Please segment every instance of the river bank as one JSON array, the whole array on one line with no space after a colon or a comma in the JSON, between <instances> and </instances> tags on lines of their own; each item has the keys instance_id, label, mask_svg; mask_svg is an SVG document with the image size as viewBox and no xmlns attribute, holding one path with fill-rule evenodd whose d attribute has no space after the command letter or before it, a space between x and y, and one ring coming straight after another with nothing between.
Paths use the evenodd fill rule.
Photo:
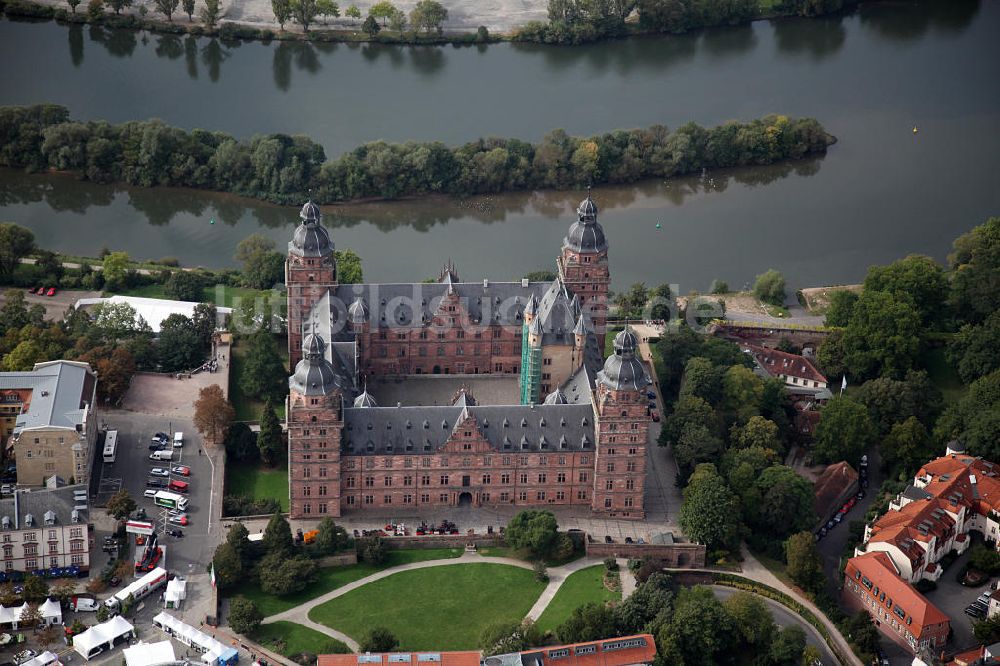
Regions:
<instances>
[{"instance_id":1,"label":"river bank","mask_svg":"<svg viewBox=\"0 0 1000 666\"><path fill-rule=\"evenodd\" d=\"M560 33L549 30L548 0L444 0L449 12L449 19L437 34L422 34L413 30L393 31L385 27L373 36L362 32L362 19L343 17L317 20L308 31L291 23L282 26L275 20L269 0L222 0L219 24L210 26L177 12L177 22L153 16L157 10L153 0L135 0L120 12L92 15L82 6L72 11L64 0L0 0L0 10L11 20L52 20L64 25L100 25L113 29L147 31L152 33L217 37L230 41L255 40L267 43L275 40L329 43L369 43L424 46L463 45L518 42L564 45L664 34L677 35L714 27L743 25L748 23L797 16L793 10L778 11L778 3L767 1L749 18L738 17L715 24L691 26L683 29L642 25L634 14L616 30L587 37L574 36L556 37ZM418 0L398 0L394 3L407 15ZM850 8L863 0L848 0L845 5Z\"/></svg>"}]
</instances>

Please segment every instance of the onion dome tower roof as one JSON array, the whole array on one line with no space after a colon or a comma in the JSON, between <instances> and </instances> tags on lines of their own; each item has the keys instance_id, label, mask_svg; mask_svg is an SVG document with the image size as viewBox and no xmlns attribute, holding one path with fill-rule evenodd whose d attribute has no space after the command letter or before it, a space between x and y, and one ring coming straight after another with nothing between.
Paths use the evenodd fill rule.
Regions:
<instances>
[{"instance_id":1,"label":"onion dome tower roof","mask_svg":"<svg viewBox=\"0 0 1000 666\"><path fill-rule=\"evenodd\" d=\"M336 389L346 392L352 390L351 382L345 377L337 373L333 366L325 357L326 343L319 335L309 333L303 341L303 358L296 365L294 374L290 377L289 382L290 389L304 395L325 395Z\"/></svg>"},{"instance_id":2,"label":"onion dome tower roof","mask_svg":"<svg viewBox=\"0 0 1000 666\"><path fill-rule=\"evenodd\" d=\"M613 390L642 390L651 383L647 376L641 360L636 357L635 352L639 340L627 325L626 328L615 336L614 343L615 353L606 360L602 370L598 374L598 382Z\"/></svg>"},{"instance_id":3,"label":"onion dome tower roof","mask_svg":"<svg viewBox=\"0 0 1000 666\"><path fill-rule=\"evenodd\" d=\"M569 404L566 396L562 390L557 388L556 390L548 394L544 400L544 404L550 405L557 404Z\"/></svg>"},{"instance_id":4,"label":"onion dome tower roof","mask_svg":"<svg viewBox=\"0 0 1000 666\"><path fill-rule=\"evenodd\" d=\"M331 254L334 249L334 244L326 228L321 225L321 213L319 207L310 200L302 208L300 212L301 223L296 229L288 247L290 253L304 257L322 257Z\"/></svg>"},{"instance_id":5,"label":"onion dome tower roof","mask_svg":"<svg viewBox=\"0 0 1000 666\"><path fill-rule=\"evenodd\" d=\"M367 305L362 297L358 296L352 304L348 308L348 317L352 324L362 324L369 320L369 310Z\"/></svg>"},{"instance_id":6,"label":"onion dome tower roof","mask_svg":"<svg viewBox=\"0 0 1000 666\"><path fill-rule=\"evenodd\" d=\"M563 247L577 252L592 253L606 251L608 246L603 229L597 220L598 208L588 192L587 197L579 205L577 210L578 218L570 227L564 240Z\"/></svg>"},{"instance_id":7,"label":"onion dome tower roof","mask_svg":"<svg viewBox=\"0 0 1000 666\"><path fill-rule=\"evenodd\" d=\"M377 407L378 405L375 399L371 394L367 392L366 386L362 393L355 398L353 405L356 408L368 408Z\"/></svg>"}]
</instances>

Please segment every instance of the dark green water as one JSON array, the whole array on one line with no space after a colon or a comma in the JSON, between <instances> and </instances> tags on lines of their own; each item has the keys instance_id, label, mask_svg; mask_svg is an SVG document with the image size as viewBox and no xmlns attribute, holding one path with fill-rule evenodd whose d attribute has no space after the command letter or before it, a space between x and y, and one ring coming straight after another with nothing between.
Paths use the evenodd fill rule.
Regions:
<instances>
[{"instance_id":1,"label":"dark green water","mask_svg":"<svg viewBox=\"0 0 1000 666\"><path fill-rule=\"evenodd\" d=\"M815 116L840 140L826 157L797 164L595 191L612 247L612 268L616 288L637 280L680 283L682 290L703 289L716 277L738 286L770 266L784 271L794 286L859 280L868 266L918 251L943 259L953 237L1000 210L1000 0L868 3L852 14L824 19L767 22L687 36L626 40L570 49L517 46L421 48L295 44L225 46L217 41L0 21L0 104L62 103L78 118L129 119L159 117L174 125L222 130L242 136L258 132L304 133L322 142L331 156L369 140L439 139L452 144L489 134L535 139L556 126L579 135L661 122L673 127L691 119L706 125L773 112ZM30 226L45 246L87 255L106 245L145 259L176 255L186 265L229 266L237 241L255 230L285 242L296 211L197 192L116 188L0 171L0 219ZM441 199L337 207L326 215L338 245L361 252L368 279L387 281L429 277L451 256L465 279L504 278L551 266L579 193L543 192L456 201Z\"/></svg>"}]
</instances>

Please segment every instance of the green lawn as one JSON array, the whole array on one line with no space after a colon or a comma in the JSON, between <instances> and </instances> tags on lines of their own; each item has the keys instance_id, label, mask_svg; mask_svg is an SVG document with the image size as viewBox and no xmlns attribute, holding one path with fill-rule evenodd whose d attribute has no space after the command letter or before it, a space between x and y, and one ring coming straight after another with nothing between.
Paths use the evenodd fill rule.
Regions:
<instances>
[{"instance_id":1,"label":"green lawn","mask_svg":"<svg viewBox=\"0 0 1000 666\"><path fill-rule=\"evenodd\" d=\"M315 608L309 614L310 619L344 632L356 639L361 639L372 626L385 626L399 639L401 650L443 650L476 649L482 628L495 621L520 621L528 612L546 585L536 581L531 570L500 564L474 563L401 572L360 588Z\"/></svg>"},{"instance_id":2,"label":"green lawn","mask_svg":"<svg viewBox=\"0 0 1000 666\"><path fill-rule=\"evenodd\" d=\"M945 404L951 404L958 401L965 392L966 387L953 367L947 361L944 347L928 349L924 356L924 363L930 379L942 393Z\"/></svg>"},{"instance_id":3,"label":"green lawn","mask_svg":"<svg viewBox=\"0 0 1000 666\"><path fill-rule=\"evenodd\" d=\"M285 611L337 588L385 569L409 563L439 559L455 558L461 556L462 549L414 549L388 551L384 562L377 565L366 562L360 562L354 565L321 568L318 572L317 580L305 590L296 594L279 597L264 593L256 582L248 582L235 592L255 601L265 617Z\"/></svg>"},{"instance_id":4,"label":"green lawn","mask_svg":"<svg viewBox=\"0 0 1000 666\"><path fill-rule=\"evenodd\" d=\"M287 466L269 468L253 463L248 464L234 461L226 464L225 494L249 497L254 499L273 498L279 502L284 512L289 510L288 473Z\"/></svg>"},{"instance_id":5,"label":"green lawn","mask_svg":"<svg viewBox=\"0 0 1000 666\"><path fill-rule=\"evenodd\" d=\"M252 637L262 646L287 657L291 658L303 652L308 652L314 654L349 653L350 649L342 642L310 628L291 622L283 621L261 625Z\"/></svg>"},{"instance_id":6,"label":"green lawn","mask_svg":"<svg viewBox=\"0 0 1000 666\"><path fill-rule=\"evenodd\" d=\"M603 603L612 600L621 601L621 593L607 590L602 583L605 569L603 565L596 565L575 572L566 579L544 612L539 618L536 624L539 629L543 631L553 630L567 619L575 608L591 602Z\"/></svg>"},{"instance_id":7,"label":"green lawn","mask_svg":"<svg viewBox=\"0 0 1000 666\"><path fill-rule=\"evenodd\" d=\"M532 562L536 559L531 556L530 552L524 549L515 549L508 546L491 546L477 549L478 553L483 556L509 558L522 560L528 562ZM585 551L583 547L574 549L573 553L568 558L560 560L553 557L546 558L545 563L547 567L562 566L585 556Z\"/></svg>"}]
</instances>

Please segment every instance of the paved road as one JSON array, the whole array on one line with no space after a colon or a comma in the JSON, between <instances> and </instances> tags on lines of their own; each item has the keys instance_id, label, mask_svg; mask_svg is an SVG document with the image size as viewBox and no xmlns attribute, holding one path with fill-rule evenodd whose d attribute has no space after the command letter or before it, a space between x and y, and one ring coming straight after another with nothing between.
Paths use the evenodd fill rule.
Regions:
<instances>
[{"instance_id":1,"label":"paved road","mask_svg":"<svg viewBox=\"0 0 1000 666\"><path fill-rule=\"evenodd\" d=\"M830 649L819 632L813 626L781 604L765 597L756 594L768 605L775 622L779 627L784 627L798 625L805 630L807 644L818 648L822 656L824 665L834 665L840 662ZM739 591L733 588L712 585L711 588L715 596L721 600L731 597Z\"/></svg>"}]
</instances>

